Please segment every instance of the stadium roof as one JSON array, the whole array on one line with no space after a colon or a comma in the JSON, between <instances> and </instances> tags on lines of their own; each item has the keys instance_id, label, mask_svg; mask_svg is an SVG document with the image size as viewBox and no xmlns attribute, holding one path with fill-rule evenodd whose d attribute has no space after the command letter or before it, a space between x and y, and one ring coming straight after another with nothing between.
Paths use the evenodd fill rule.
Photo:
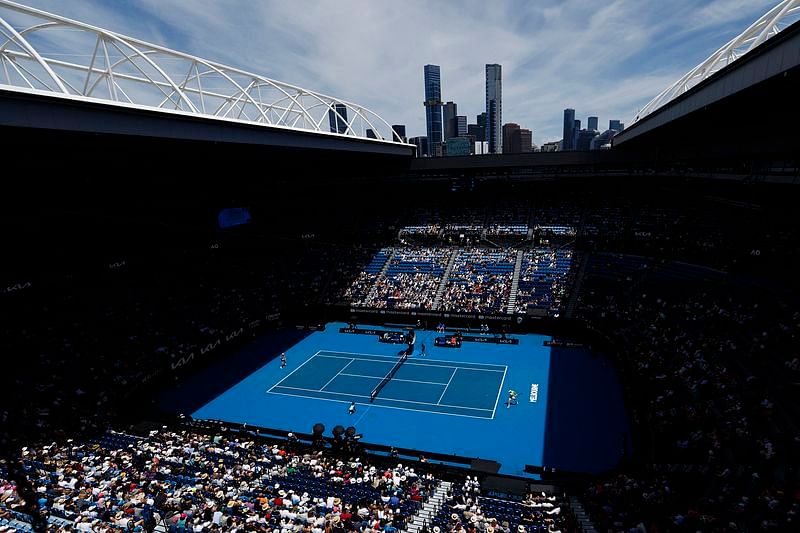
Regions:
<instances>
[{"instance_id":1,"label":"stadium roof","mask_svg":"<svg viewBox=\"0 0 800 533\"><path fill-rule=\"evenodd\" d=\"M755 22L739 35L724 45L708 58L660 93L641 109L631 123L635 123L686 92L698 84L732 63L778 33L783 29L800 19L800 0L783 0Z\"/></svg>"},{"instance_id":2,"label":"stadium roof","mask_svg":"<svg viewBox=\"0 0 800 533\"><path fill-rule=\"evenodd\" d=\"M386 120L361 105L140 40L6 0L0 0L0 88L59 97L201 116L222 120L394 143L399 138ZM376 137L369 137L366 130L371 130Z\"/></svg>"}]
</instances>

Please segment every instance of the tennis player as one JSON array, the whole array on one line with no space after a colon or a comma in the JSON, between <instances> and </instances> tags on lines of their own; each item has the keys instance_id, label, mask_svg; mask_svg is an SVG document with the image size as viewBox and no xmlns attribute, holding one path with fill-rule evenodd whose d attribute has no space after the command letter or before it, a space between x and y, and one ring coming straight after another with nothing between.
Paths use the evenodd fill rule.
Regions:
<instances>
[{"instance_id":1,"label":"tennis player","mask_svg":"<svg viewBox=\"0 0 800 533\"><path fill-rule=\"evenodd\" d=\"M511 406L512 405L516 405L518 404L517 397L518 396L517 392L512 389L509 389L509 397L507 403L506 401L507 408Z\"/></svg>"}]
</instances>

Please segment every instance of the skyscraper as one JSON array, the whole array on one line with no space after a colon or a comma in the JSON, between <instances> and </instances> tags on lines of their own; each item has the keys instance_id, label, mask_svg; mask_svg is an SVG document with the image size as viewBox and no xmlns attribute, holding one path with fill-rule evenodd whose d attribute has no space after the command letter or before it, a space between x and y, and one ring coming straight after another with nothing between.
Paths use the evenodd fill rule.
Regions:
<instances>
[{"instance_id":1,"label":"skyscraper","mask_svg":"<svg viewBox=\"0 0 800 533\"><path fill-rule=\"evenodd\" d=\"M456 128L455 118L457 114L457 104L449 100L443 107L443 123L444 141L458 135Z\"/></svg>"},{"instance_id":2,"label":"skyscraper","mask_svg":"<svg viewBox=\"0 0 800 533\"><path fill-rule=\"evenodd\" d=\"M425 98L424 104L426 111L427 141L428 153L431 155L441 155L442 131L442 115L441 86L440 67L437 65L424 65Z\"/></svg>"},{"instance_id":3,"label":"skyscraper","mask_svg":"<svg viewBox=\"0 0 800 533\"><path fill-rule=\"evenodd\" d=\"M621 124L619 120L615 120L613 119L609 121L609 129L620 131L622 130Z\"/></svg>"},{"instance_id":4,"label":"skyscraper","mask_svg":"<svg viewBox=\"0 0 800 533\"><path fill-rule=\"evenodd\" d=\"M513 123L508 123L503 125L502 130L502 153L511 153L512 136L514 131L519 130L520 128L519 124Z\"/></svg>"},{"instance_id":5,"label":"skyscraper","mask_svg":"<svg viewBox=\"0 0 800 533\"><path fill-rule=\"evenodd\" d=\"M486 142L486 132L487 114L488 113L484 112L476 116L476 123L479 128L479 133L476 137L477 141L482 142Z\"/></svg>"},{"instance_id":6,"label":"skyscraper","mask_svg":"<svg viewBox=\"0 0 800 533\"><path fill-rule=\"evenodd\" d=\"M489 144L489 153L502 153L502 74L501 65L497 64L486 64L486 111L487 115L486 130L486 137Z\"/></svg>"},{"instance_id":7,"label":"skyscraper","mask_svg":"<svg viewBox=\"0 0 800 533\"><path fill-rule=\"evenodd\" d=\"M562 144L562 150L567 151L574 149L574 141L575 133L574 135L575 119L575 110L571 108L564 109L563 135Z\"/></svg>"},{"instance_id":8,"label":"skyscraper","mask_svg":"<svg viewBox=\"0 0 800 533\"><path fill-rule=\"evenodd\" d=\"M338 103L334 105L335 109L329 109L328 115L329 115L330 132L344 134L347 130L347 109L345 105Z\"/></svg>"},{"instance_id":9,"label":"skyscraper","mask_svg":"<svg viewBox=\"0 0 800 533\"><path fill-rule=\"evenodd\" d=\"M406 133L406 129L405 125L397 124L391 126L393 130L393 140L396 142L403 142L403 143L407 142Z\"/></svg>"},{"instance_id":10,"label":"skyscraper","mask_svg":"<svg viewBox=\"0 0 800 533\"><path fill-rule=\"evenodd\" d=\"M456 127L456 136L462 136L467 135L468 131L467 122L467 117L463 115L457 115L454 120Z\"/></svg>"},{"instance_id":11,"label":"skyscraper","mask_svg":"<svg viewBox=\"0 0 800 533\"><path fill-rule=\"evenodd\" d=\"M597 134L594 130L583 129L576 132L575 150L580 151L586 151L590 150L592 141Z\"/></svg>"},{"instance_id":12,"label":"skyscraper","mask_svg":"<svg viewBox=\"0 0 800 533\"><path fill-rule=\"evenodd\" d=\"M592 116L588 117L587 125L587 129L597 131L598 129L598 117L596 116Z\"/></svg>"},{"instance_id":13,"label":"skyscraper","mask_svg":"<svg viewBox=\"0 0 800 533\"><path fill-rule=\"evenodd\" d=\"M416 156L419 157L428 156L428 147L427 138L423 136L419 136L417 137L413 137L409 139L409 143L413 144L417 147L417 151Z\"/></svg>"},{"instance_id":14,"label":"skyscraper","mask_svg":"<svg viewBox=\"0 0 800 533\"><path fill-rule=\"evenodd\" d=\"M470 155L473 150L472 142L469 137L463 136L465 137L454 137L447 140L446 145L447 148L446 153L447 156L463 156Z\"/></svg>"},{"instance_id":15,"label":"skyscraper","mask_svg":"<svg viewBox=\"0 0 800 533\"><path fill-rule=\"evenodd\" d=\"M511 132L510 151L512 153L528 153L532 151L532 131L528 129L516 129ZM505 147L504 152L505 154Z\"/></svg>"}]
</instances>

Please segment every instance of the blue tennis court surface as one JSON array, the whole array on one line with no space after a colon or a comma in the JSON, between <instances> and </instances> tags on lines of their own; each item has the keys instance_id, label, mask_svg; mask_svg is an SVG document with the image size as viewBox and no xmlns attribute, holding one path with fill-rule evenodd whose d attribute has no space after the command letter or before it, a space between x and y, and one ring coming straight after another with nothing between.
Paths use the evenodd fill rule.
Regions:
<instances>
[{"instance_id":1,"label":"blue tennis court surface","mask_svg":"<svg viewBox=\"0 0 800 533\"><path fill-rule=\"evenodd\" d=\"M543 344L550 337L533 334L517 336L519 345L464 342L460 349L434 347L435 331L417 331L416 349L370 403L370 394L399 360L402 345L378 343L377 336L340 333L341 323L331 323L322 331L308 333L277 332L260 337L237 353L225 357L187 379L166 394L162 403L170 409L191 413L194 418L214 419L311 434L314 423L325 424L327 436L335 425L354 426L365 442L498 461L504 474L524 475L525 465L549 466L579 471L601 471L617 464L620 440L627 427L619 389L612 370L603 359L583 350L553 350ZM509 388L519 392L518 405L506 406ZM281 369L279 353L286 352L287 366ZM355 401L356 413L349 415L348 406ZM423 356L419 349L424 342L428 352Z\"/></svg>"},{"instance_id":2,"label":"blue tennis court surface","mask_svg":"<svg viewBox=\"0 0 800 533\"><path fill-rule=\"evenodd\" d=\"M405 362L371 403L370 394L394 366L398 357L320 350L280 381L268 389L269 393L340 402L351 402L396 409L480 418L493 419L501 394L501 389L507 370L506 366L429 359L423 356Z\"/></svg>"}]
</instances>

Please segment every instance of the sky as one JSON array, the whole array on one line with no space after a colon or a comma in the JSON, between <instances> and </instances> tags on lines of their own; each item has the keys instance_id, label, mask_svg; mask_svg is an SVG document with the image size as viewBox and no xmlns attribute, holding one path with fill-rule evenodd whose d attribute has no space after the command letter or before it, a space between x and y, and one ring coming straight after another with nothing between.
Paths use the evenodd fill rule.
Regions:
<instances>
[{"instance_id":1,"label":"sky","mask_svg":"<svg viewBox=\"0 0 800 533\"><path fill-rule=\"evenodd\" d=\"M458 112L474 124L476 115L485 110L484 80L486 63L503 65L503 122L514 122L532 130L536 145L561 139L563 108L572 107L585 127L587 116L599 116L601 131L612 118L629 124L639 108L769 10L779 0L426 0L18 0L24 4L357 103L371 109L392 124L406 124L408 137L425 134L423 66L429 63L441 65L442 100L457 102Z\"/></svg>"}]
</instances>

